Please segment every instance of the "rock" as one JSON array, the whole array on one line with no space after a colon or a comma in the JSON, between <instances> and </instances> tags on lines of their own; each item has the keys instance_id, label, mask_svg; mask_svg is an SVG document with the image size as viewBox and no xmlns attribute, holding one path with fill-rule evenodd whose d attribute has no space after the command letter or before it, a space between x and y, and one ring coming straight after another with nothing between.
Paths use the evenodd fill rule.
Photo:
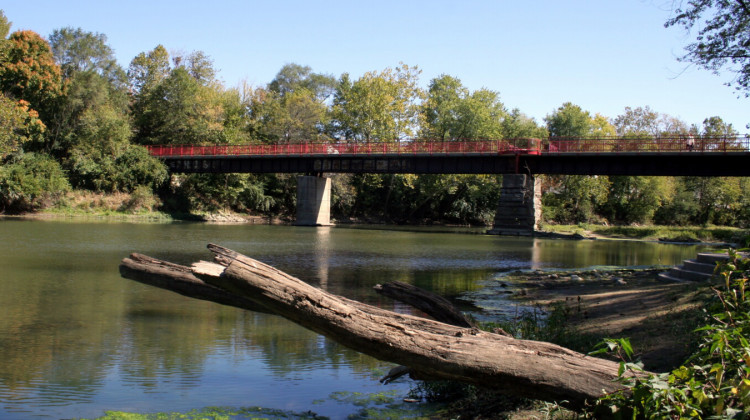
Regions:
<instances>
[{"instance_id":1,"label":"rock","mask_svg":"<svg viewBox=\"0 0 750 420\"><path fill-rule=\"evenodd\" d=\"M577 275L574 274L570 276L571 281L583 281L583 278Z\"/></svg>"},{"instance_id":2,"label":"rock","mask_svg":"<svg viewBox=\"0 0 750 420\"><path fill-rule=\"evenodd\" d=\"M559 278L558 274L552 274L547 277L550 279L557 279Z\"/></svg>"},{"instance_id":3,"label":"rock","mask_svg":"<svg viewBox=\"0 0 750 420\"><path fill-rule=\"evenodd\" d=\"M619 277L616 277L612 279L614 280L616 284L621 285L626 285L627 283L624 279Z\"/></svg>"}]
</instances>

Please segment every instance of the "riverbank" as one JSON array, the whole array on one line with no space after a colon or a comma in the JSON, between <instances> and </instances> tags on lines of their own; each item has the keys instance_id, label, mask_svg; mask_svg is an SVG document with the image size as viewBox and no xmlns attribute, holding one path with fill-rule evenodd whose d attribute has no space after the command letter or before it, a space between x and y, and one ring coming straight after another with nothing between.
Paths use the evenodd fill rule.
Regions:
<instances>
[{"instance_id":1,"label":"riverbank","mask_svg":"<svg viewBox=\"0 0 750 420\"><path fill-rule=\"evenodd\" d=\"M551 341L582 353L588 353L605 338L628 338L633 346L635 360L640 360L649 371L665 372L681 365L696 350L698 336L693 331L704 322L703 308L710 293L705 284L691 283L665 283L658 280L658 275L664 268L644 268L646 269L574 270L549 272L537 271L522 271L510 273L487 287L494 288L498 294L509 295L511 300L532 310L510 322L504 328L526 338ZM520 420L539 418L576 418L574 414L556 405L539 401L515 400L487 391L477 390L475 394L455 402L443 413L445 418L515 419Z\"/></svg>"},{"instance_id":2,"label":"riverbank","mask_svg":"<svg viewBox=\"0 0 750 420\"><path fill-rule=\"evenodd\" d=\"M702 243L726 247L750 247L750 230L732 227L718 226L612 226L587 224L585 225L545 225L535 233L535 237L558 239L583 240L631 240L683 244L695 244ZM106 220L136 223L166 223L180 221L233 224L252 224L289 225L293 224L293 219L286 216L277 216L255 215L225 211L190 213L169 213L141 208L137 210L123 210L123 198L106 198L93 194L75 207L70 206L46 209L36 212L13 215L0 215L0 217L39 219ZM341 221L334 221L334 226L379 228L398 230L417 229L422 232L427 229L437 232L483 234L491 227L450 225L437 223L422 225L391 225L381 221L348 219Z\"/></svg>"}]
</instances>

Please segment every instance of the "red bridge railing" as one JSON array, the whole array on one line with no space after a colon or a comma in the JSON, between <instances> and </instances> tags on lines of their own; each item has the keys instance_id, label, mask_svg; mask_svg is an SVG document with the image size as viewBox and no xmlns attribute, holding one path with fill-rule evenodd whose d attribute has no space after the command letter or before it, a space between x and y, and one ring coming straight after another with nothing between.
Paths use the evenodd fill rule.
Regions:
<instances>
[{"instance_id":1,"label":"red bridge railing","mask_svg":"<svg viewBox=\"0 0 750 420\"><path fill-rule=\"evenodd\" d=\"M584 153L668 153L676 152L707 153L750 152L750 136L705 137L675 136L673 137L629 138L603 137L599 138L581 137L553 137L545 139L523 138L496 140L484 140L440 141L416 139L391 142L380 142L358 143L354 142L277 144L241 145L166 145L148 146L151 155L159 157L210 156L302 156L325 155L392 155L425 154L429 155L448 154L475 154L486 155L509 154L530 155Z\"/></svg>"}]
</instances>

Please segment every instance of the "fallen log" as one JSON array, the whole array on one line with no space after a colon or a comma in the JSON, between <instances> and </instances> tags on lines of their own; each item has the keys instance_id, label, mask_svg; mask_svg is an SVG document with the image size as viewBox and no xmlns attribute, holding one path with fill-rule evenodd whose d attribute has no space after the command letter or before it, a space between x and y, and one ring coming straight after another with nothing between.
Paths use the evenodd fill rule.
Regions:
<instances>
[{"instance_id":1,"label":"fallen log","mask_svg":"<svg viewBox=\"0 0 750 420\"><path fill-rule=\"evenodd\" d=\"M616 381L619 363L588 356L550 343L517 339L472 328L460 327L419 317L395 313L328 293L263 263L225 248L210 244L209 248L214 254L214 262L198 262L190 268L135 254L123 260L120 270L123 277L175 291L188 296L252 310L277 314L348 347L376 358L407 366L422 378L454 380L502 391L513 395L555 401L567 401L569 405L579 407L605 394L621 389L621 385Z\"/></svg>"},{"instance_id":2,"label":"fallen log","mask_svg":"<svg viewBox=\"0 0 750 420\"><path fill-rule=\"evenodd\" d=\"M377 293L407 304L429 315L435 320L456 326L470 328L475 326L465 315L458 310L446 299L440 296L409 284L397 281L393 281L385 284L379 284L374 287Z\"/></svg>"}]
</instances>

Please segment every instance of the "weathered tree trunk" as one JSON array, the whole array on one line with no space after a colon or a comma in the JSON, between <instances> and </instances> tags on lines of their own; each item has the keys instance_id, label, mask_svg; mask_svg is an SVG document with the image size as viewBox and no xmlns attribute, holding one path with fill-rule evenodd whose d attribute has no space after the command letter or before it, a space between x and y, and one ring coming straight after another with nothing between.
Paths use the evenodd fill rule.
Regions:
<instances>
[{"instance_id":1,"label":"weathered tree trunk","mask_svg":"<svg viewBox=\"0 0 750 420\"><path fill-rule=\"evenodd\" d=\"M550 400L564 400L577 407L604 394L622 388L617 382L618 363L588 356L549 343L517 339L472 328L459 327L423 318L395 313L328 293L265 264L222 247L209 244L209 249L214 253L216 263L200 262L190 268L160 261L137 254L123 260L119 270L124 277L178 292L184 295L256 311L277 314L348 347L376 358L407 366L422 378L454 380L491 388L519 396Z\"/></svg>"},{"instance_id":2,"label":"weathered tree trunk","mask_svg":"<svg viewBox=\"0 0 750 420\"><path fill-rule=\"evenodd\" d=\"M376 291L380 294L410 305L420 310L430 316L437 321L456 326L470 328L475 325L462 313L455 308L448 300L443 297L411 285L402 282L394 281L383 284L379 284L374 287Z\"/></svg>"}]
</instances>

